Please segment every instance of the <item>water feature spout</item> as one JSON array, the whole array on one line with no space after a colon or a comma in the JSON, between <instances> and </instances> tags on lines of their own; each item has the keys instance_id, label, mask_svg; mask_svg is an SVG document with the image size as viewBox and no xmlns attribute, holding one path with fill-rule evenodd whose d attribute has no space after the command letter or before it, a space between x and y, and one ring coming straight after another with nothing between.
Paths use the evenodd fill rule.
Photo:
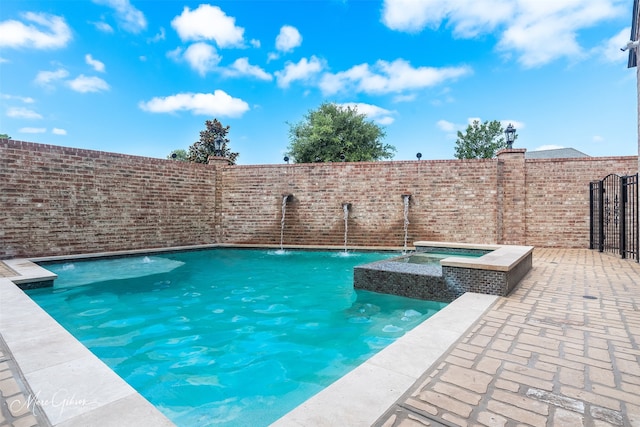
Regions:
<instances>
[{"instance_id":1,"label":"water feature spout","mask_svg":"<svg viewBox=\"0 0 640 427\"><path fill-rule=\"evenodd\" d=\"M409 221L408 217L409 213L409 203L411 196L411 194L404 194L402 195L403 199L404 209L403 215L404 213L404 239L403 254L406 254L407 250L408 231Z\"/></svg>"},{"instance_id":2,"label":"water feature spout","mask_svg":"<svg viewBox=\"0 0 640 427\"><path fill-rule=\"evenodd\" d=\"M348 231L348 225L349 211L351 207L351 203L342 203L342 206L344 214L344 251L345 255L347 253Z\"/></svg>"},{"instance_id":3,"label":"water feature spout","mask_svg":"<svg viewBox=\"0 0 640 427\"><path fill-rule=\"evenodd\" d=\"M293 198L293 194L282 194L282 198L281 211L282 213L281 218L281 222L280 245L280 251L283 252L284 250L283 245L283 241L285 224L286 210L287 202Z\"/></svg>"}]
</instances>

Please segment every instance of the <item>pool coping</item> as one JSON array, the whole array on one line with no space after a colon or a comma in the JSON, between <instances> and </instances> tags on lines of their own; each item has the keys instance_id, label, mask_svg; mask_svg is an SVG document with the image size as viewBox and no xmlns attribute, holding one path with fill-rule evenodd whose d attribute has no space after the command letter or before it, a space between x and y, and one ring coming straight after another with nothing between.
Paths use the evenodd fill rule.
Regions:
<instances>
[{"instance_id":1,"label":"pool coping","mask_svg":"<svg viewBox=\"0 0 640 427\"><path fill-rule=\"evenodd\" d=\"M491 252L476 258L462 257L456 257L454 253L449 257L442 259L440 262L442 266L456 267L472 269L493 270L495 271L508 272L512 270L525 258L533 253L534 246L508 245L494 245L455 243L447 242L425 241L417 241L413 243L418 253L420 247L452 248L482 250L490 250Z\"/></svg>"},{"instance_id":2,"label":"pool coping","mask_svg":"<svg viewBox=\"0 0 640 427\"><path fill-rule=\"evenodd\" d=\"M18 286L15 280L37 280L39 272L49 278L51 273L33 262L129 255L222 247L258 247L255 245L207 245L104 253L72 256L6 260L1 261L21 276L0 279L0 301L3 305L0 316L0 331L40 405L53 425L68 427L100 424L99 420L112 419L114 414L118 414L117 425L122 426L155 425L168 426L175 425L28 297ZM499 297L472 293L466 293L355 369L278 420L273 425L327 426L346 421L351 426L370 425L378 418L434 363L492 306ZM344 248L322 248L307 246L287 246L286 249L311 249L332 250ZM354 248L358 250L398 250L398 248Z\"/></svg>"},{"instance_id":3,"label":"pool coping","mask_svg":"<svg viewBox=\"0 0 640 427\"><path fill-rule=\"evenodd\" d=\"M326 426L347 425L351 427L361 427L370 426L388 410L402 395L406 393L425 372L447 353L450 347L460 340L465 334L500 297L491 295L472 293L465 293L460 297L335 382L294 409L271 425L276 427L297 426Z\"/></svg>"},{"instance_id":4,"label":"pool coping","mask_svg":"<svg viewBox=\"0 0 640 427\"><path fill-rule=\"evenodd\" d=\"M38 404L52 425L68 427L94 425L104 425L104 421L118 416L117 425L124 427L134 427L142 425L169 426L175 425L65 329L30 298L11 280L0 277L0 301L2 305L0 312L0 331L17 364L33 393L27 397L26 405Z\"/></svg>"}]
</instances>

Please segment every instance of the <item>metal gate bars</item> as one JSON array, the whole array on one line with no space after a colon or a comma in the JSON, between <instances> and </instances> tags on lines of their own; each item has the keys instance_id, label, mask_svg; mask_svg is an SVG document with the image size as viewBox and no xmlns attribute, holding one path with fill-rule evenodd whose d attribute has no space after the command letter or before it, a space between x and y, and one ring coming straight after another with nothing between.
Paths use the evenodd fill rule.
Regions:
<instances>
[{"instance_id":1,"label":"metal gate bars","mask_svg":"<svg viewBox=\"0 0 640 427\"><path fill-rule=\"evenodd\" d=\"M640 262L638 223L638 174L626 176L611 174L601 180L590 182L590 249L597 249L601 252L605 251L618 254L623 258L632 258Z\"/></svg>"}]
</instances>

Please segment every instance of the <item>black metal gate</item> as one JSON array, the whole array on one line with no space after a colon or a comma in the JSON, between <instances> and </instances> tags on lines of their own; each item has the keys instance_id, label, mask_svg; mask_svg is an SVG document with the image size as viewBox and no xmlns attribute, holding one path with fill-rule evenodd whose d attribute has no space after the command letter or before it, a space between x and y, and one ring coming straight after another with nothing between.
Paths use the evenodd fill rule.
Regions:
<instances>
[{"instance_id":1,"label":"black metal gate","mask_svg":"<svg viewBox=\"0 0 640 427\"><path fill-rule=\"evenodd\" d=\"M638 246L638 174L627 176L621 176L611 173L602 180L590 182L590 249L597 249L601 252L605 251L618 254L623 258L632 258L640 262L640 252Z\"/></svg>"}]
</instances>

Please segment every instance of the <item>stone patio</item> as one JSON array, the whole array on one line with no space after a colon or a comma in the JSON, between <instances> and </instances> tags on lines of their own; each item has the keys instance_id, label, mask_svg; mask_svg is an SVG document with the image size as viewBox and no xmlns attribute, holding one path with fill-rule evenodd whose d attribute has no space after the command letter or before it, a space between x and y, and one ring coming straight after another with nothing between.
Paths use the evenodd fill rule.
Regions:
<instances>
[{"instance_id":1,"label":"stone patio","mask_svg":"<svg viewBox=\"0 0 640 427\"><path fill-rule=\"evenodd\" d=\"M534 253L533 269L509 297L500 299L458 343L376 422L376 426L459 425L464 426L640 426L640 265L608 255L586 250L537 249Z\"/></svg>"},{"instance_id":2,"label":"stone patio","mask_svg":"<svg viewBox=\"0 0 640 427\"><path fill-rule=\"evenodd\" d=\"M536 249L531 271L508 297L499 297L459 339L390 406L368 408L368 412L383 414L375 422L359 421L367 419L356 412L348 415L350 422L342 425L409 426L576 426L593 427L616 426L640 426L640 264L588 250ZM11 383L11 379L20 377L18 368L10 369L11 352L2 352L4 359L0 360L0 389L2 393L0 426L37 425L37 415L26 413L17 418L6 416L10 392L1 386ZM328 421L334 407L323 407L311 423L291 420L282 425L336 425ZM118 414L104 416L104 425L117 425ZM377 386L376 382L364 381L359 389L364 392ZM0 300L0 317L6 303ZM340 396L345 402L357 396ZM40 425L47 425L44 418Z\"/></svg>"}]
</instances>

